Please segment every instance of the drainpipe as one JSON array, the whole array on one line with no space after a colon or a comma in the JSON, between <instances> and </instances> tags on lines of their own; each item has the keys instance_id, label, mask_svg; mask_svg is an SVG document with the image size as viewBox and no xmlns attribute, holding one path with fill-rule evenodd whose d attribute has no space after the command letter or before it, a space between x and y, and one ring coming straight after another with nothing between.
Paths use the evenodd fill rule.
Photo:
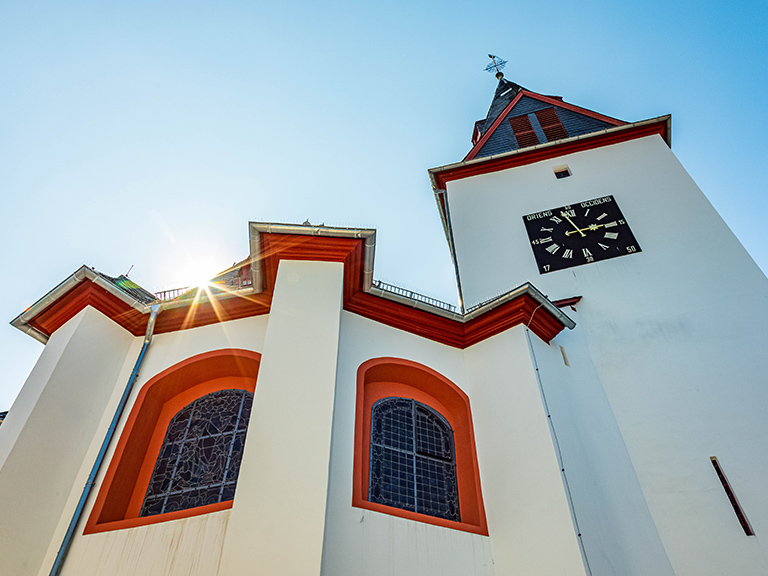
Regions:
<instances>
[{"instance_id":1,"label":"drainpipe","mask_svg":"<svg viewBox=\"0 0 768 576\"><path fill-rule=\"evenodd\" d=\"M142 348L130 375L124 391L101 446L71 520L51 570L48 576L59 576L70 547L76 529L100 468L112 439L135 382L151 341L156 319L161 309L160 303L152 305Z\"/></svg>"}]
</instances>

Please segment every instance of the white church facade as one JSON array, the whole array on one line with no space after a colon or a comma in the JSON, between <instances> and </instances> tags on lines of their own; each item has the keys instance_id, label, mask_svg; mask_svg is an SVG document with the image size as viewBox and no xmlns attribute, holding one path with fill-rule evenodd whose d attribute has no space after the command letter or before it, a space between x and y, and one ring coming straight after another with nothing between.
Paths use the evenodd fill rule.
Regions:
<instances>
[{"instance_id":1,"label":"white church facade","mask_svg":"<svg viewBox=\"0 0 768 576\"><path fill-rule=\"evenodd\" d=\"M0 573L16 576L109 576L382 575L689 576L768 573L768 498L763 494L768 471L768 354L768 281L671 152L670 116L628 123L523 88L500 77L488 116L477 123L467 158L429 171L456 273L461 305L454 307L374 281L375 230L250 222L248 257L208 285L161 301L131 282L83 267L17 317L12 324L47 344L0 430Z\"/></svg>"}]
</instances>

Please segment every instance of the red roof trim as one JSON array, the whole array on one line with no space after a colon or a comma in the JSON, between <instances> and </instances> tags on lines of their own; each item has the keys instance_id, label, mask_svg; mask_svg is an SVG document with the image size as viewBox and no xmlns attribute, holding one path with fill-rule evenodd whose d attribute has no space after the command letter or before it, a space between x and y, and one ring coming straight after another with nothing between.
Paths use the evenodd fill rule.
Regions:
<instances>
[{"instance_id":1,"label":"red roof trim","mask_svg":"<svg viewBox=\"0 0 768 576\"><path fill-rule=\"evenodd\" d=\"M524 91L525 95L551 105L569 110L616 126L624 125L628 123L615 118L604 115L585 108L583 108L555 98L528 91Z\"/></svg>"},{"instance_id":2,"label":"red roof trim","mask_svg":"<svg viewBox=\"0 0 768 576\"><path fill-rule=\"evenodd\" d=\"M616 126L624 125L628 123L622 121L557 99L526 90L521 90L496 119L480 140L476 143L464 159L466 161L474 159L492 134L524 95L548 104L575 112Z\"/></svg>"},{"instance_id":3,"label":"red roof trim","mask_svg":"<svg viewBox=\"0 0 768 576\"><path fill-rule=\"evenodd\" d=\"M515 167L534 163L574 153L611 145L655 134L661 135L664 140L668 141L668 131L667 118L663 117L657 121L630 126L623 130L604 132L546 145L521 150L506 154L479 160L472 163L463 163L437 171L432 172L437 190L445 190L447 182Z\"/></svg>"},{"instance_id":4,"label":"red roof trim","mask_svg":"<svg viewBox=\"0 0 768 576\"><path fill-rule=\"evenodd\" d=\"M563 325L526 294L465 323L386 299L363 291L363 271L364 239L293 235L289 234L261 233L261 262L264 279L264 292L243 297L214 298L212 302L199 303L193 308L191 303L163 311L157 318L155 333L166 333L231 320L269 313L279 260L306 260L344 263L343 305L346 310L386 325L438 342L461 349L465 348L519 324L526 325L547 343L563 329ZM115 296L88 280L84 280L63 297L54 302L29 323L48 335L90 304L136 336L143 335L149 315L129 307Z\"/></svg>"},{"instance_id":5,"label":"red roof trim","mask_svg":"<svg viewBox=\"0 0 768 576\"><path fill-rule=\"evenodd\" d=\"M501 114L496 118L491 126L483 135L477 143L473 147L464 159L464 161L474 159L477 154L493 133L498 127L511 110L519 101L522 97L525 91L521 90L507 106Z\"/></svg>"}]
</instances>

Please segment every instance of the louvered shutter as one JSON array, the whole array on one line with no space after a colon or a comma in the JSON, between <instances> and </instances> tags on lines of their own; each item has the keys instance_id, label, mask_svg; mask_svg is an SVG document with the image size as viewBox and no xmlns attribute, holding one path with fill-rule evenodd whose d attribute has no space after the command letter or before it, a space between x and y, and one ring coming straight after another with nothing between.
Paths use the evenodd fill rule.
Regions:
<instances>
[{"instance_id":1,"label":"louvered shutter","mask_svg":"<svg viewBox=\"0 0 768 576\"><path fill-rule=\"evenodd\" d=\"M568 137L568 133L563 126L554 108L548 108L534 112L537 118L547 139L548 142L550 142Z\"/></svg>"},{"instance_id":2,"label":"louvered shutter","mask_svg":"<svg viewBox=\"0 0 768 576\"><path fill-rule=\"evenodd\" d=\"M522 148L539 144L539 140L535 132L527 115L522 115L508 119L511 125L518 143L518 147Z\"/></svg>"}]
</instances>

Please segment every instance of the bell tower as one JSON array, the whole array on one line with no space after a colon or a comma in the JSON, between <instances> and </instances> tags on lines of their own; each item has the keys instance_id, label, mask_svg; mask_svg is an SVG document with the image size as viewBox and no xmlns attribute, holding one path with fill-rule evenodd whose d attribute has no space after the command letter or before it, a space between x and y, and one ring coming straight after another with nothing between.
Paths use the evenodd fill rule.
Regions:
<instances>
[{"instance_id":1,"label":"bell tower","mask_svg":"<svg viewBox=\"0 0 768 576\"><path fill-rule=\"evenodd\" d=\"M768 531L768 503L762 486L768 474L768 447L763 439L768 438L768 389L765 385L768 312L768 280L671 151L671 119L669 115L633 122L623 121L520 86L500 75L487 116L475 123L471 149L462 161L429 170L456 271L464 311L529 281L553 301L567 303L577 327L541 347L540 370L544 388L548 388L565 460L573 467L569 479L587 557L595 574L609 574L608 564L625 566L619 572L636 574L644 546L654 550L648 571L681 575L733 573L761 574L768 550L751 535ZM624 507L622 492L635 502Z\"/></svg>"}]
</instances>

